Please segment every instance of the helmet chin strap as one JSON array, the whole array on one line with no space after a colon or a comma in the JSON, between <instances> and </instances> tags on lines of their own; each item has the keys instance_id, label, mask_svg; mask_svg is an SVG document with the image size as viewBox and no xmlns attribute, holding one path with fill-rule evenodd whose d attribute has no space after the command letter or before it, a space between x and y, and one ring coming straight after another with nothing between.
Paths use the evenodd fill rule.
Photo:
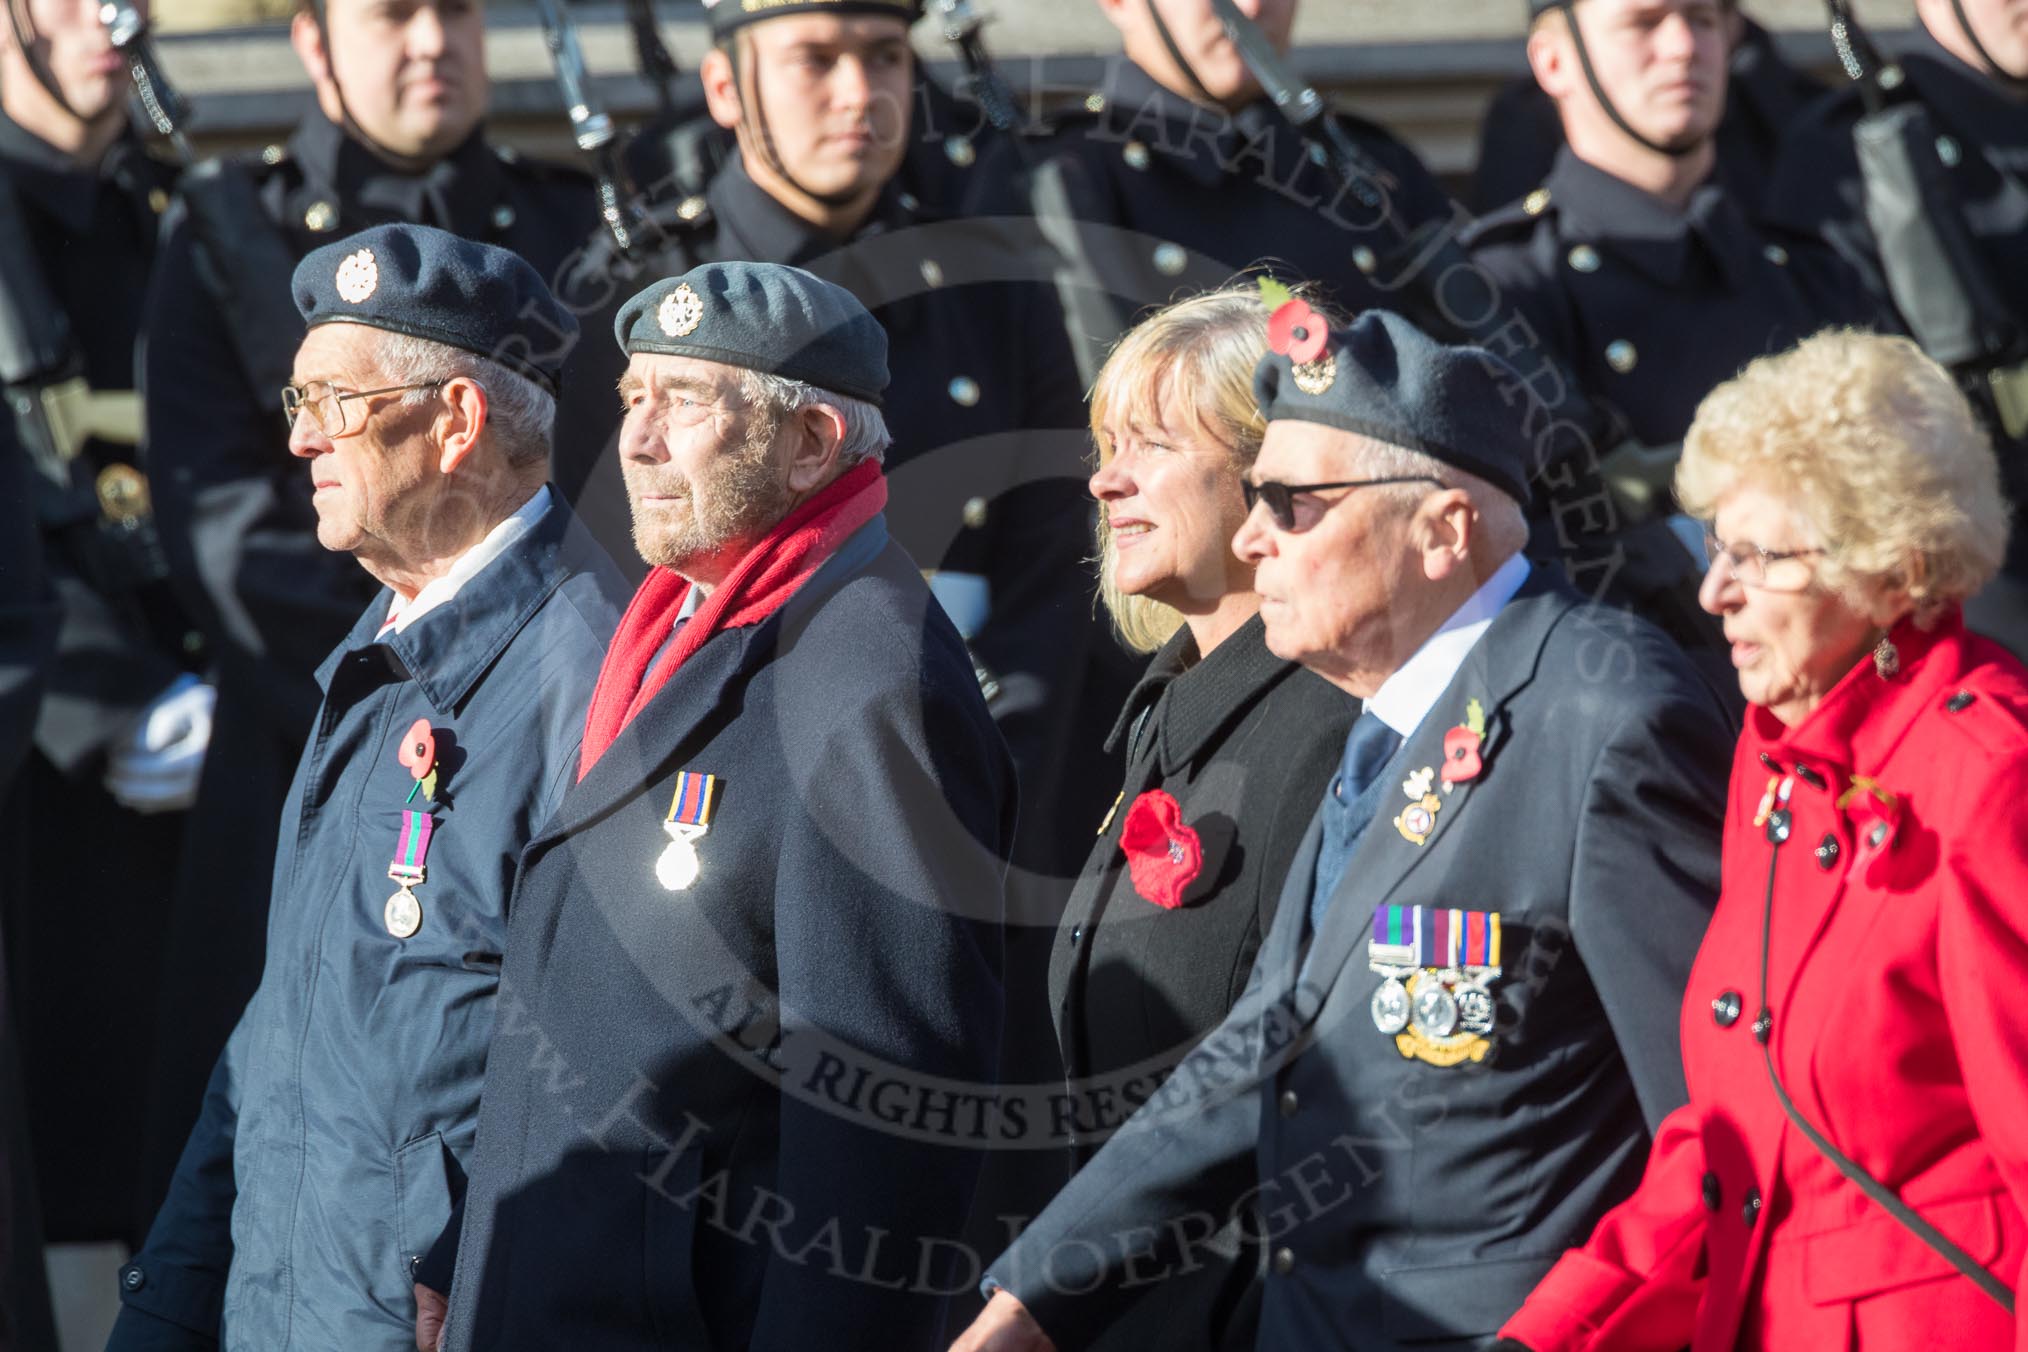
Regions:
<instances>
[{"instance_id":1,"label":"helmet chin strap","mask_svg":"<svg viewBox=\"0 0 2028 1352\"><path fill-rule=\"evenodd\" d=\"M1986 73L2018 95L2028 94L2028 77L2015 75L2000 64L1982 43L1961 0L1950 0L1960 30L1986 69Z\"/></svg>"},{"instance_id":2,"label":"helmet chin strap","mask_svg":"<svg viewBox=\"0 0 2028 1352\"><path fill-rule=\"evenodd\" d=\"M323 50L327 76L340 111L339 124L347 136L357 141L377 157L399 170L413 172L430 167L436 161L401 154L377 141L354 118L346 101L336 67L335 52L325 20L325 0L313 0L311 9Z\"/></svg>"},{"instance_id":3,"label":"helmet chin strap","mask_svg":"<svg viewBox=\"0 0 2028 1352\"><path fill-rule=\"evenodd\" d=\"M1212 107L1220 106L1221 102L1207 90L1177 43L1172 32L1156 7L1155 0L1145 0L1147 13L1159 38L1173 63L1189 85L1196 100Z\"/></svg>"},{"instance_id":4,"label":"helmet chin strap","mask_svg":"<svg viewBox=\"0 0 2028 1352\"><path fill-rule=\"evenodd\" d=\"M728 54L743 118L750 123L752 139L758 147L764 165L799 193L828 208L839 209L849 206L863 194L855 188L829 192L818 191L800 181L781 158L762 104L760 93L760 63L757 50L748 33L741 31L734 34L736 50ZM752 80L750 88L742 67L751 66Z\"/></svg>"},{"instance_id":5,"label":"helmet chin strap","mask_svg":"<svg viewBox=\"0 0 2028 1352\"><path fill-rule=\"evenodd\" d=\"M1710 133L1691 135L1670 143L1658 142L1636 130L1622 115L1597 78L1575 11L1576 0L1557 0L1557 7L1562 10L1579 59L1580 66L1593 96L1610 120L1623 134L1650 151L1673 158L1681 159L1693 154L1710 139Z\"/></svg>"}]
</instances>

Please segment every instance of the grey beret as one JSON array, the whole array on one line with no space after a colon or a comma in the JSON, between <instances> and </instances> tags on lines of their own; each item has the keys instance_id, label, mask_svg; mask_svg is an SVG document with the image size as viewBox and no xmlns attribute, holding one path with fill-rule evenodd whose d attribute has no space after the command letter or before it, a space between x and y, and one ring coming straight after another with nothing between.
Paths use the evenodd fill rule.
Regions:
<instances>
[{"instance_id":1,"label":"grey beret","mask_svg":"<svg viewBox=\"0 0 2028 1352\"><path fill-rule=\"evenodd\" d=\"M373 228L313 250L295 267L292 298L309 327L344 321L441 343L489 358L555 392L564 357L574 347L578 329L574 316L553 297L537 270L513 252L418 224L390 224Z\"/></svg>"},{"instance_id":2,"label":"grey beret","mask_svg":"<svg viewBox=\"0 0 2028 1352\"><path fill-rule=\"evenodd\" d=\"M759 21L796 14L813 13L844 15L890 15L912 24L922 13L922 0L702 0L715 40L738 28Z\"/></svg>"},{"instance_id":3,"label":"grey beret","mask_svg":"<svg viewBox=\"0 0 2028 1352\"><path fill-rule=\"evenodd\" d=\"M886 332L852 293L803 270L785 265L739 261L704 264L679 277L656 282L626 301L615 318L614 335L624 352L688 356L797 380L877 405L889 381Z\"/></svg>"},{"instance_id":4,"label":"grey beret","mask_svg":"<svg viewBox=\"0 0 2028 1352\"><path fill-rule=\"evenodd\" d=\"M1399 315L1380 310L1366 310L1349 327L1335 330L1299 299L1278 308L1269 325L1271 350L1256 367L1255 398L1265 419L1314 422L1422 453L1484 479L1525 505L1529 500L1528 469L1533 457L1520 415L1505 392L1525 383L1509 364L1483 347L1441 345Z\"/></svg>"}]
</instances>

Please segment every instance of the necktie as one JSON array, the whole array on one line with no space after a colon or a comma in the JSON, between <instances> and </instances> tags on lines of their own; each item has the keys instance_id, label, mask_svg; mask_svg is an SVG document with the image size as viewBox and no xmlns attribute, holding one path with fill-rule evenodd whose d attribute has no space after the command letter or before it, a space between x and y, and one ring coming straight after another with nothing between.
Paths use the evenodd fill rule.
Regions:
<instances>
[{"instance_id":1,"label":"necktie","mask_svg":"<svg viewBox=\"0 0 2028 1352\"><path fill-rule=\"evenodd\" d=\"M1328 903L1344 871L1357 839L1378 810L1383 793L1383 772L1404 739L1376 715L1367 711L1356 721L1347 738L1340 768L1328 786L1322 808L1323 837L1318 856L1309 913L1310 931L1319 928Z\"/></svg>"}]
</instances>

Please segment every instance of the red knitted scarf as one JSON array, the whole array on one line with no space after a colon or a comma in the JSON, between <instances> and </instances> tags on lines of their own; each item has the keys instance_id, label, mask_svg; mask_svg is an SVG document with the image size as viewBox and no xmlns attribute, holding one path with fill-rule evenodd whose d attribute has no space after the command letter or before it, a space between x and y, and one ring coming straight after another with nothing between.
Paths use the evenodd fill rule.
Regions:
<instances>
[{"instance_id":1,"label":"red knitted scarf","mask_svg":"<svg viewBox=\"0 0 2028 1352\"><path fill-rule=\"evenodd\" d=\"M578 773L580 782L603 753L692 653L720 631L759 624L783 605L850 537L883 509L888 494L879 465L867 460L845 473L788 516L748 552L676 635L663 662L654 662L684 605L692 583L662 566L651 571L626 610L602 664L587 717Z\"/></svg>"}]
</instances>

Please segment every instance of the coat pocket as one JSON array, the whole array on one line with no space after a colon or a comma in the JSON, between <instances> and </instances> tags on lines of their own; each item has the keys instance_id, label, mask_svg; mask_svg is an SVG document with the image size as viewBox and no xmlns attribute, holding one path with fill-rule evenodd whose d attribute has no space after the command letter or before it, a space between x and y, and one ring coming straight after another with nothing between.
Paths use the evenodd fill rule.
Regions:
<instances>
[{"instance_id":1,"label":"coat pocket","mask_svg":"<svg viewBox=\"0 0 2028 1352\"><path fill-rule=\"evenodd\" d=\"M1808 1236L1804 1241L1804 1291L1815 1304L1831 1304L1853 1301L1902 1287L1946 1277L1961 1281L1978 1300L1988 1300L1945 1257L1884 1211L1856 1224ZM1915 1207L1919 1214L1963 1249L1976 1262L1990 1268L2002 1249L2002 1236L1996 1196L1990 1194Z\"/></svg>"},{"instance_id":2,"label":"coat pocket","mask_svg":"<svg viewBox=\"0 0 2028 1352\"><path fill-rule=\"evenodd\" d=\"M686 1150L671 1164L662 1150L648 1151L640 1172L641 1186L644 1208L643 1276L648 1309L656 1330L678 1348L712 1346L703 1321L694 1267L701 1152L694 1148Z\"/></svg>"},{"instance_id":3,"label":"coat pocket","mask_svg":"<svg viewBox=\"0 0 2028 1352\"><path fill-rule=\"evenodd\" d=\"M413 1263L432 1248L449 1222L453 1204L452 1163L440 1133L431 1133L401 1146L394 1156L397 1258L403 1283L413 1283Z\"/></svg>"}]
</instances>

